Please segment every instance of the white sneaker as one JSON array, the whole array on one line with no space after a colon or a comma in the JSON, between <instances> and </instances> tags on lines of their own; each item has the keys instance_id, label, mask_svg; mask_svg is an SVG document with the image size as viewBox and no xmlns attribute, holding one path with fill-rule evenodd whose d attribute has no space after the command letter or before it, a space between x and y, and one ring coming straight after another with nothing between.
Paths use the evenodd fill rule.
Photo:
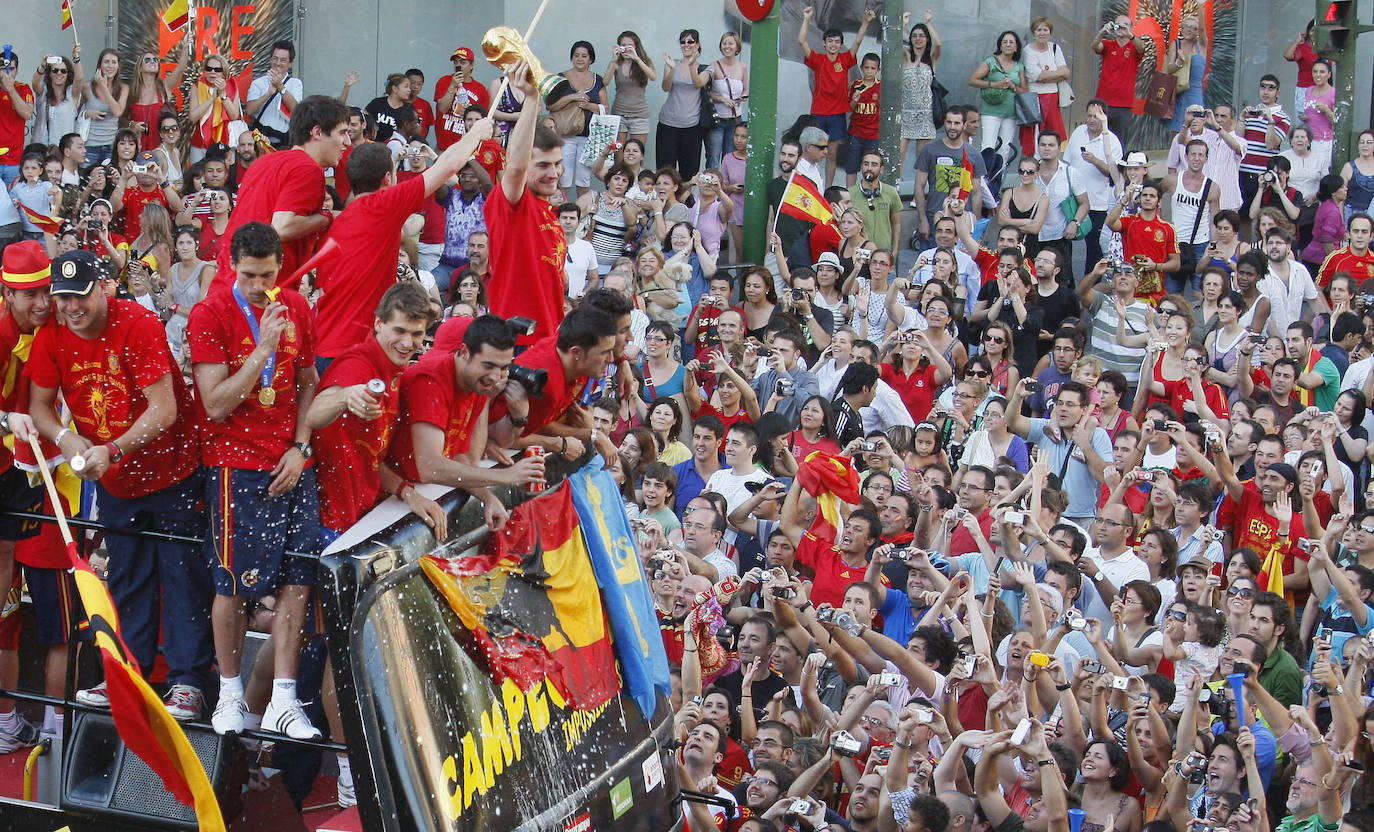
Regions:
<instances>
[{"instance_id":1,"label":"white sneaker","mask_svg":"<svg viewBox=\"0 0 1374 832\"><path fill-rule=\"evenodd\" d=\"M178 721L182 722L196 720L201 717L204 707L204 698L200 689L190 685L178 684L172 685L167 696L164 701L170 715Z\"/></svg>"},{"instance_id":2,"label":"white sneaker","mask_svg":"<svg viewBox=\"0 0 1374 832\"><path fill-rule=\"evenodd\" d=\"M0 730L0 754L8 754L20 749L37 745L41 738L41 733L38 727L31 723L20 714L16 712L14 713L15 725L12 730ZM349 787L349 794L352 794L351 781Z\"/></svg>"},{"instance_id":3,"label":"white sneaker","mask_svg":"<svg viewBox=\"0 0 1374 832\"><path fill-rule=\"evenodd\" d=\"M246 703L243 697L221 696L212 715L211 723L215 732L222 736L242 734L245 727L245 715L247 711Z\"/></svg>"},{"instance_id":4,"label":"white sneaker","mask_svg":"<svg viewBox=\"0 0 1374 832\"><path fill-rule=\"evenodd\" d=\"M102 681L92 688L77 691L74 697L76 702L91 707L106 708L110 706L106 682Z\"/></svg>"},{"instance_id":5,"label":"white sneaker","mask_svg":"<svg viewBox=\"0 0 1374 832\"><path fill-rule=\"evenodd\" d=\"M351 774L351 771L347 775L341 774L337 782L337 796L339 808L346 809L355 806L357 803L356 794Z\"/></svg>"},{"instance_id":6,"label":"white sneaker","mask_svg":"<svg viewBox=\"0 0 1374 832\"><path fill-rule=\"evenodd\" d=\"M296 740L319 740L322 736L320 731L313 725L303 711L301 702L295 698L282 703L275 700L270 702L263 716L261 731L272 733L279 733Z\"/></svg>"}]
</instances>

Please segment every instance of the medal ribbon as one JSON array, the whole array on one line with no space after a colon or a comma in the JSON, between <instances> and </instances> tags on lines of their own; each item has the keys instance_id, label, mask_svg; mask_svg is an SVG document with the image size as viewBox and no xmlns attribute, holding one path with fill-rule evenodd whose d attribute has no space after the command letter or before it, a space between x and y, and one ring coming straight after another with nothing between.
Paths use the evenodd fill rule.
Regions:
<instances>
[{"instance_id":1,"label":"medal ribbon","mask_svg":"<svg viewBox=\"0 0 1374 832\"><path fill-rule=\"evenodd\" d=\"M249 326L254 343L258 344L260 335L259 323L250 305L242 295L236 284L232 288L233 296ZM265 362L260 375L260 386L265 389L271 388L275 372L276 355L275 351Z\"/></svg>"}]
</instances>

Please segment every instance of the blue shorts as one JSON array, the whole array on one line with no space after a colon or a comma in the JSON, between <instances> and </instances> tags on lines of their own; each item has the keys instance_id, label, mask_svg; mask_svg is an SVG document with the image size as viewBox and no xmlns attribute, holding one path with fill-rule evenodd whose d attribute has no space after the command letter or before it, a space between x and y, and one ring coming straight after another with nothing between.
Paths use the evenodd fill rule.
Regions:
<instances>
[{"instance_id":1,"label":"blue shorts","mask_svg":"<svg viewBox=\"0 0 1374 832\"><path fill-rule=\"evenodd\" d=\"M831 142L843 142L847 137L847 114L810 114L814 121L815 125L825 131Z\"/></svg>"},{"instance_id":2,"label":"blue shorts","mask_svg":"<svg viewBox=\"0 0 1374 832\"><path fill-rule=\"evenodd\" d=\"M73 625L73 615L83 628L85 614L75 585L74 575L68 570L44 568L22 565L22 572L32 604L39 643L47 645L67 644Z\"/></svg>"},{"instance_id":3,"label":"blue shorts","mask_svg":"<svg viewBox=\"0 0 1374 832\"><path fill-rule=\"evenodd\" d=\"M320 550L319 500L314 467L307 468L294 490L274 498L267 497L267 490L273 478L272 472L225 468L210 468L206 488L210 527L205 540L205 552L213 574L216 595L258 598L272 594L282 585L313 586L318 565L315 559L285 556L286 550L318 556Z\"/></svg>"},{"instance_id":4,"label":"blue shorts","mask_svg":"<svg viewBox=\"0 0 1374 832\"><path fill-rule=\"evenodd\" d=\"M42 514L44 506L44 487L30 485L27 473L12 465L0 477L0 510ZM41 531L41 522L37 520L12 517L5 514L0 514L0 540L9 541L25 540L37 536Z\"/></svg>"},{"instance_id":5,"label":"blue shorts","mask_svg":"<svg viewBox=\"0 0 1374 832\"><path fill-rule=\"evenodd\" d=\"M843 167L846 172L855 174L859 173L863 155L868 151L878 149L880 139L866 139L850 136L847 141L846 150L843 159Z\"/></svg>"}]
</instances>

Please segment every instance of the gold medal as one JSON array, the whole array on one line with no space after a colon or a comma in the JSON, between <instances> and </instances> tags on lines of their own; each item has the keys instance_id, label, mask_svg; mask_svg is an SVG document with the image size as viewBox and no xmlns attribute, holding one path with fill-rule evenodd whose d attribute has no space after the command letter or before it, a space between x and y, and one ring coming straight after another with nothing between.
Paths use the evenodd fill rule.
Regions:
<instances>
[{"instance_id":1,"label":"gold medal","mask_svg":"<svg viewBox=\"0 0 1374 832\"><path fill-rule=\"evenodd\" d=\"M276 392L274 388L270 387L262 387L258 393L258 400L261 405L265 407L269 407L273 406L276 400Z\"/></svg>"}]
</instances>

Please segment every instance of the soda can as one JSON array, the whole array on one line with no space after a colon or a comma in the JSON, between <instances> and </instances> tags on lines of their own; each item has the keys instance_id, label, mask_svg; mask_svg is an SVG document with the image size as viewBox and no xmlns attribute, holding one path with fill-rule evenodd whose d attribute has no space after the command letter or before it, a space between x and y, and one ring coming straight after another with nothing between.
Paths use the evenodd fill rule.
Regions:
<instances>
[{"instance_id":1,"label":"soda can","mask_svg":"<svg viewBox=\"0 0 1374 832\"><path fill-rule=\"evenodd\" d=\"M541 493L547 489L547 483L543 477L529 481L526 485L526 490L528 493L535 494ZM542 446L536 445L531 445L525 449L524 454L525 458L536 457L544 458L545 454L545 450Z\"/></svg>"},{"instance_id":2,"label":"soda can","mask_svg":"<svg viewBox=\"0 0 1374 832\"><path fill-rule=\"evenodd\" d=\"M373 378L367 382L366 389L372 395L379 398L385 394L387 389L386 383L382 380L378 378Z\"/></svg>"}]
</instances>

